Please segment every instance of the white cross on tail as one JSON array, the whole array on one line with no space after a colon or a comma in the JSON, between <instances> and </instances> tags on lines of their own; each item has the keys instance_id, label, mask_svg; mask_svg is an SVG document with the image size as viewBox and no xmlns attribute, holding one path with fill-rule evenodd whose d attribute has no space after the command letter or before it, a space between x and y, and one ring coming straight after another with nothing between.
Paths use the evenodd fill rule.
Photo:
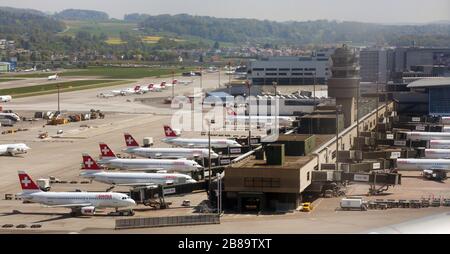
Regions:
<instances>
[{"instance_id":1,"label":"white cross on tail","mask_svg":"<svg viewBox=\"0 0 450 254\"><path fill-rule=\"evenodd\" d=\"M27 187L28 187L28 185L32 182L27 178L29 177L23 177L25 178L21 181L24 186Z\"/></svg>"}]
</instances>

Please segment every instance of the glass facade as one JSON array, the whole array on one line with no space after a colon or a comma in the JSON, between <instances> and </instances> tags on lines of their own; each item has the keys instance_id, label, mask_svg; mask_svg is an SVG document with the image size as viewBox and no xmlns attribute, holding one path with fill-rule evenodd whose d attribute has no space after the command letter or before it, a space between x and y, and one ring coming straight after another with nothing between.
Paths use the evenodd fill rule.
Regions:
<instances>
[{"instance_id":1,"label":"glass facade","mask_svg":"<svg viewBox=\"0 0 450 254\"><path fill-rule=\"evenodd\" d=\"M448 116L450 115L450 87L442 87L438 88L430 88L429 91L429 113L430 115L441 116L445 115Z\"/></svg>"}]
</instances>

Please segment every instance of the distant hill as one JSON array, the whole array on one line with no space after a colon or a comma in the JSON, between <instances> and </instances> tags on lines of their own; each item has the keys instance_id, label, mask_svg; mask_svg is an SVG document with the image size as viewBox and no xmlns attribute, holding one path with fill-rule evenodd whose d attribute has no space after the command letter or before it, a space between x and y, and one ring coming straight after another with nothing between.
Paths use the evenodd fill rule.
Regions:
<instances>
[{"instance_id":1,"label":"distant hill","mask_svg":"<svg viewBox=\"0 0 450 254\"><path fill-rule=\"evenodd\" d=\"M342 22L322 20L301 22L280 22L250 19L237 19L217 18L205 16L195 16L184 14L177 15L167 15L149 16L139 24L147 33L162 32L167 32L179 35L195 36L215 41L236 43L249 42L273 42L295 44L299 45L310 44L337 43L347 41L358 43L387 43L393 45L410 45L413 40L421 41L427 46L450 46L450 25L442 24L414 25L386 25L356 22ZM145 17L134 15L135 20Z\"/></svg>"},{"instance_id":2,"label":"distant hill","mask_svg":"<svg viewBox=\"0 0 450 254\"><path fill-rule=\"evenodd\" d=\"M136 23L141 22L150 17L152 16L147 14L131 13L133 14L128 14L124 15L124 21L129 22Z\"/></svg>"},{"instance_id":3,"label":"distant hill","mask_svg":"<svg viewBox=\"0 0 450 254\"><path fill-rule=\"evenodd\" d=\"M11 39L17 39L26 37L28 38L34 36L38 37L42 37L46 35L53 34L63 30L66 26L61 22L43 14L29 10L17 11L17 9L12 9L8 8L6 9L0 8L0 33L1 37L7 37Z\"/></svg>"},{"instance_id":4,"label":"distant hill","mask_svg":"<svg viewBox=\"0 0 450 254\"><path fill-rule=\"evenodd\" d=\"M65 20L72 20L93 21L105 21L109 20L109 16L107 13L98 11L90 10L71 9L67 9L55 14L54 17Z\"/></svg>"},{"instance_id":5,"label":"distant hill","mask_svg":"<svg viewBox=\"0 0 450 254\"><path fill-rule=\"evenodd\" d=\"M11 13L22 14L31 14L43 16L48 16L45 13L37 10L31 9L22 9L10 7L1 7L0 5L0 10L2 11L6 11Z\"/></svg>"}]
</instances>

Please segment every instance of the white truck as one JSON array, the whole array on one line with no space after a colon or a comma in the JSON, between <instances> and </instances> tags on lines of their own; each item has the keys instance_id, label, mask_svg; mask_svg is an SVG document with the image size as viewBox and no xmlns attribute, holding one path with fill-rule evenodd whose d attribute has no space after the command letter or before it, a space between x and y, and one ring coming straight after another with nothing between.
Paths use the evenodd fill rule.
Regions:
<instances>
[{"instance_id":1,"label":"white truck","mask_svg":"<svg viewBox=\"0 0 450 254\"><path fill-rule=\"evenodd\" d=\"M340 203L340 206L342 210L355 210L366 211L367 209L367 201L364 201L362 197L345 197L347 198L343 198Z\"/></svg>"}]
</instances>

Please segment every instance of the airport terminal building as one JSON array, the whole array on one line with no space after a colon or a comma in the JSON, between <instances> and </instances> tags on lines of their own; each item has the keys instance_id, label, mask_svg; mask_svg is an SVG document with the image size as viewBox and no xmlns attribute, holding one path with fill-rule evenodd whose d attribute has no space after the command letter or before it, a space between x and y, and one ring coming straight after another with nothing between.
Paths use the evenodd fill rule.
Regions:
<instances>
[{"instance_id":1,"label":"airport terminal building","mask_svg":"<svg viewBox=\"0 0 450 254\"><path fill-rule=\"evenodd\" d=\"M325 84L331 73L329 69L331 64L330 57L334 50L332 49L326 49L315 52L313 52L311 56L306 57L302 56L286 56L272 57L250 62L249 73L249 77L254 85L272 85L272 82L276 82L280 85L310 85L314 84L314 80L319 84Z\"/></svg>"}]
</instances>

